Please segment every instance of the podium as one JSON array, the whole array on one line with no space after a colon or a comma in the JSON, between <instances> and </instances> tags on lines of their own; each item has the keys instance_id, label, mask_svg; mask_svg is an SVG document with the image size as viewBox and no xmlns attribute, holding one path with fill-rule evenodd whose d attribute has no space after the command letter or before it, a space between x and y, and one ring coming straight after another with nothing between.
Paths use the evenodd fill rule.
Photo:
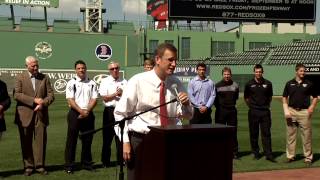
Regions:
<instances>
[{"instance_id":1,"label":"podium","mask_svg":"<svg viewBox=\"0 0 320 180\"><path fill-rule=\"evenodd\" d=\"M219 125L184 125L182 126L154 127L148 127L151 129L137 149L137 154L135 163L135 179L140 180L232 180L232 169L233 155L232 136L235 132L235 128L231 126Z\"/></svg>"}]
</instances>

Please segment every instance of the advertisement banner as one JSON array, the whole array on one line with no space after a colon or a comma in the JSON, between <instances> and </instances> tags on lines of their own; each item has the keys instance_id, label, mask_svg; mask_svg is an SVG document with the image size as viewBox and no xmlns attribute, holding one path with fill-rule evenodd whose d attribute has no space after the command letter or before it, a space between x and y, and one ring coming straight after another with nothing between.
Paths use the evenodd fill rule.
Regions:
<instances>
[{"instance_id":1,"label":"advertisement banner","mask_svg":"<svg viewBox=\"0 0 320 180\"><path fill-rule=\"evenodd\" d=\"M59 5L59 0L0 0L0 4L16 5L29 6L35 6L52 7L57 8Z\"/></svg>"},{"instance_id":2,"label":"advertisement banner","mask_svg":"<svg viewBox=\"0 0 320 180\"><path fill-rule=\"evenodd\" d=\"M75 71L76 70L68 70L46 69L42 69L41 72L49 76L51 84L54 90L55 95L56 94L65 94L66 86L68 81L74 77L76 76ZM12 94L15 84L15 80L17 75L27 70L23 69L5 68L0 68L0 79L6 83L7 85L8 90L9 94ZM109 72L106 70L87 70L87 74L89 78L97 83L97 84L98 89L102 79L108 76L109 76ZM120 71L120 77L124 78L124 71Z\"/></svg>"}]
</instances>

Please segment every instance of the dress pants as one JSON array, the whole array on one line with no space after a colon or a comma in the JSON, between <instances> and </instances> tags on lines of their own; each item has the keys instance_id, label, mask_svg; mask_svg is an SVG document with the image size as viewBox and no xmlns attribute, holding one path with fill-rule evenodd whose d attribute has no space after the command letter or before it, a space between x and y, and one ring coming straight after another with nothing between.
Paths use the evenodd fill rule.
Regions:
<instances>
[{"instance_id":1,"label":"dress pants","mask_svg":"<svg viewBox=\"0 0 320 180\"><path fill-rule=\"evenodd\" d=\"M90 112L88 117L82 119L78 119L79 114L76 110L72 109L71 108L68 114L68 127L66 144L65 153L65 167L73 167L74 165L76 149L79 132L83 132L94 129L94 124L95 118L94 113ZM92 161L91 146L93 138L93 134L90 134L86 135L81 138L82 144L81 159L81 163L84 165L91 165Z\"/></svg>"},{"instance_id":2,"label":"dress pants","mask_svg":"<svg viewBox=\"0 0 320 180\"><path fill-rule=\"evenodd\" d=\"M238 122L237 117L237 109L234 107L227 107L229 108L223 107L218 107L220 108L216 108L215 115L215 123L220 124L228 125L230 126L234 126L235 128L235 133L233 137L233 153L236 154L238 153L238 148L237 131L237 126Z\"/></svg>"},{"instance_id":3,"label":"dress pants","mask_svg":"<svg viewBox=\"0 0 320 180\"><path fill-rule=\"evenodd\" d=\"M46 125L39 120L37 120L34 116L33 119L28 127L22 127L21 123L18 124L22 154L23 158L24 168L40 168L45 166L45 158L46 150L47 136Z\"/></svg>"},{"instance_id":4,"label":"dress pants","mask_svg":"<svg viewBox=\"0 0 320 180\"><path fill-rule=\"evenodd\" d=\"M140 163L142 163L138 161L136 157L137 150L139 146L142 142L144 138L145 134L142 134L133 132L129 132L130 141L131 145L131 160L128 162L126 162L127 166L127 180L138 180L136 177L137 174L136 173L135 167L140 165L138 164Z\"/></svg>"},{"instance_id":5,"label":"dress pants","mask_svg":"<svg viewBox=\"0 0 320 180\"><path fill-rule=\"evenodd\" d=\"M103 143L101 155L101 163L102 161L103 165L108 166L110 165L111 149L112 142L115 136L116 147L117 155L117 161L120 162L120 159L121 157L118 149L120 142L119 138L116 136L115 131L113 126L109 126L112 125L110 124L115 122L114 113L113 115L114 109L114 107L105 107L103 114L103 138Z\"/></svg>"},{"instance_id":6,"label":"dress pants","mask_svg":"<svg viewBox=\"0 0 320 180\"><path fill-rule=\"evenodd\" d=\"M211 112L212 112L211 108L208 108L206 112L204 113L200 113L199 109L194 107L194 114L192 118L191 120L190 118L190 124L212 124Z\"/></svg>"},{"instance_id":7,"label":"dress pants","mask_svg":"<svg viewBox=\"0 0 320 180\"><path fill-rule=\"evenodd\" d=\"M249 109L248 116L249 123L250 139L251 146L252 152L256 155L258 155L260 150L258 143L259 135L259 127L261 131L261 137L264 153L266 157L271 156L272 156L271 137L271 114L269 109Z\"/></svg>"},{"instance_id":8,"label":"dress pants","mask_svg":"<svg viewBox=\"0 0 320 180\"><path fill-rule=\"evenodd\" d=\"M310 163L313 159L312 144L312 135L311 120L307 111L307 109L303 109L299 110L299 111L289 107L290 114L292 115L292 120L295 122L290 125L287 124L287 144L286 149L287 159L291 159L295 157L296 142L297 131L298 127L300 129L303 147L304 157L305 155L305 161L310 161Z\"/></svg>"}]
</instances>

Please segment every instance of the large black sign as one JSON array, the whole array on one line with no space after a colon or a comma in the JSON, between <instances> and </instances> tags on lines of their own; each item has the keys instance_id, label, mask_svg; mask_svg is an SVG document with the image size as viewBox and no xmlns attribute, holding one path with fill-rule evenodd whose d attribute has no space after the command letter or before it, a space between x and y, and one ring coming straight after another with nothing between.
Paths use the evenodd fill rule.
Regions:
<instances>
[{"instance_id":1,"label":"large black sign","mask_svg":"<svg viewBox=\"0 0 320 180\"><path fill-rule=\"evenodd\" d=\"M169 18L174 19L206 20L238 21L259 22L314 22L316 15L316 0L169 0Z\"/></svg>"},{"instance_id":2,"label":"large black sign","mask_svg":"<svg viewBox=\"0 0 320 180\"><path fill-rule=\"evenodd\" d=\"M306 65L305 72L308 73L320 73L320 65L318 64L306 64L305 67Z\"/></svg>"}]
</instances>

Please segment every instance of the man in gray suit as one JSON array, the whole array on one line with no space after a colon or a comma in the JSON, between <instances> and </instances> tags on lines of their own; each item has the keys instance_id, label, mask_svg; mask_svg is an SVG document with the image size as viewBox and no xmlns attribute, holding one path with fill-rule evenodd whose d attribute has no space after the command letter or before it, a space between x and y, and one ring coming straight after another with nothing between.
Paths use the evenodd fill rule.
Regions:
<instances>
[{"instance_id":1,"label":"man in gray suit","mask_svg":"<svg viewBox=\"0 0 320 180\"><path fill-rule=\"evenodd\" d=\"M47 137L46 128L49 122L48 111L48 107L54 100L54 94L48 76L39 72L38 60L32 56L28 56L25 60L27 71L17 75L14 90L14 98L17 102L15 119L15 123L18 125L20 137L22 152L24 167L24 176L30 176L34 170L43 175L48 174L45 168L45 156Z\"/></svg>"}]
</instances>

